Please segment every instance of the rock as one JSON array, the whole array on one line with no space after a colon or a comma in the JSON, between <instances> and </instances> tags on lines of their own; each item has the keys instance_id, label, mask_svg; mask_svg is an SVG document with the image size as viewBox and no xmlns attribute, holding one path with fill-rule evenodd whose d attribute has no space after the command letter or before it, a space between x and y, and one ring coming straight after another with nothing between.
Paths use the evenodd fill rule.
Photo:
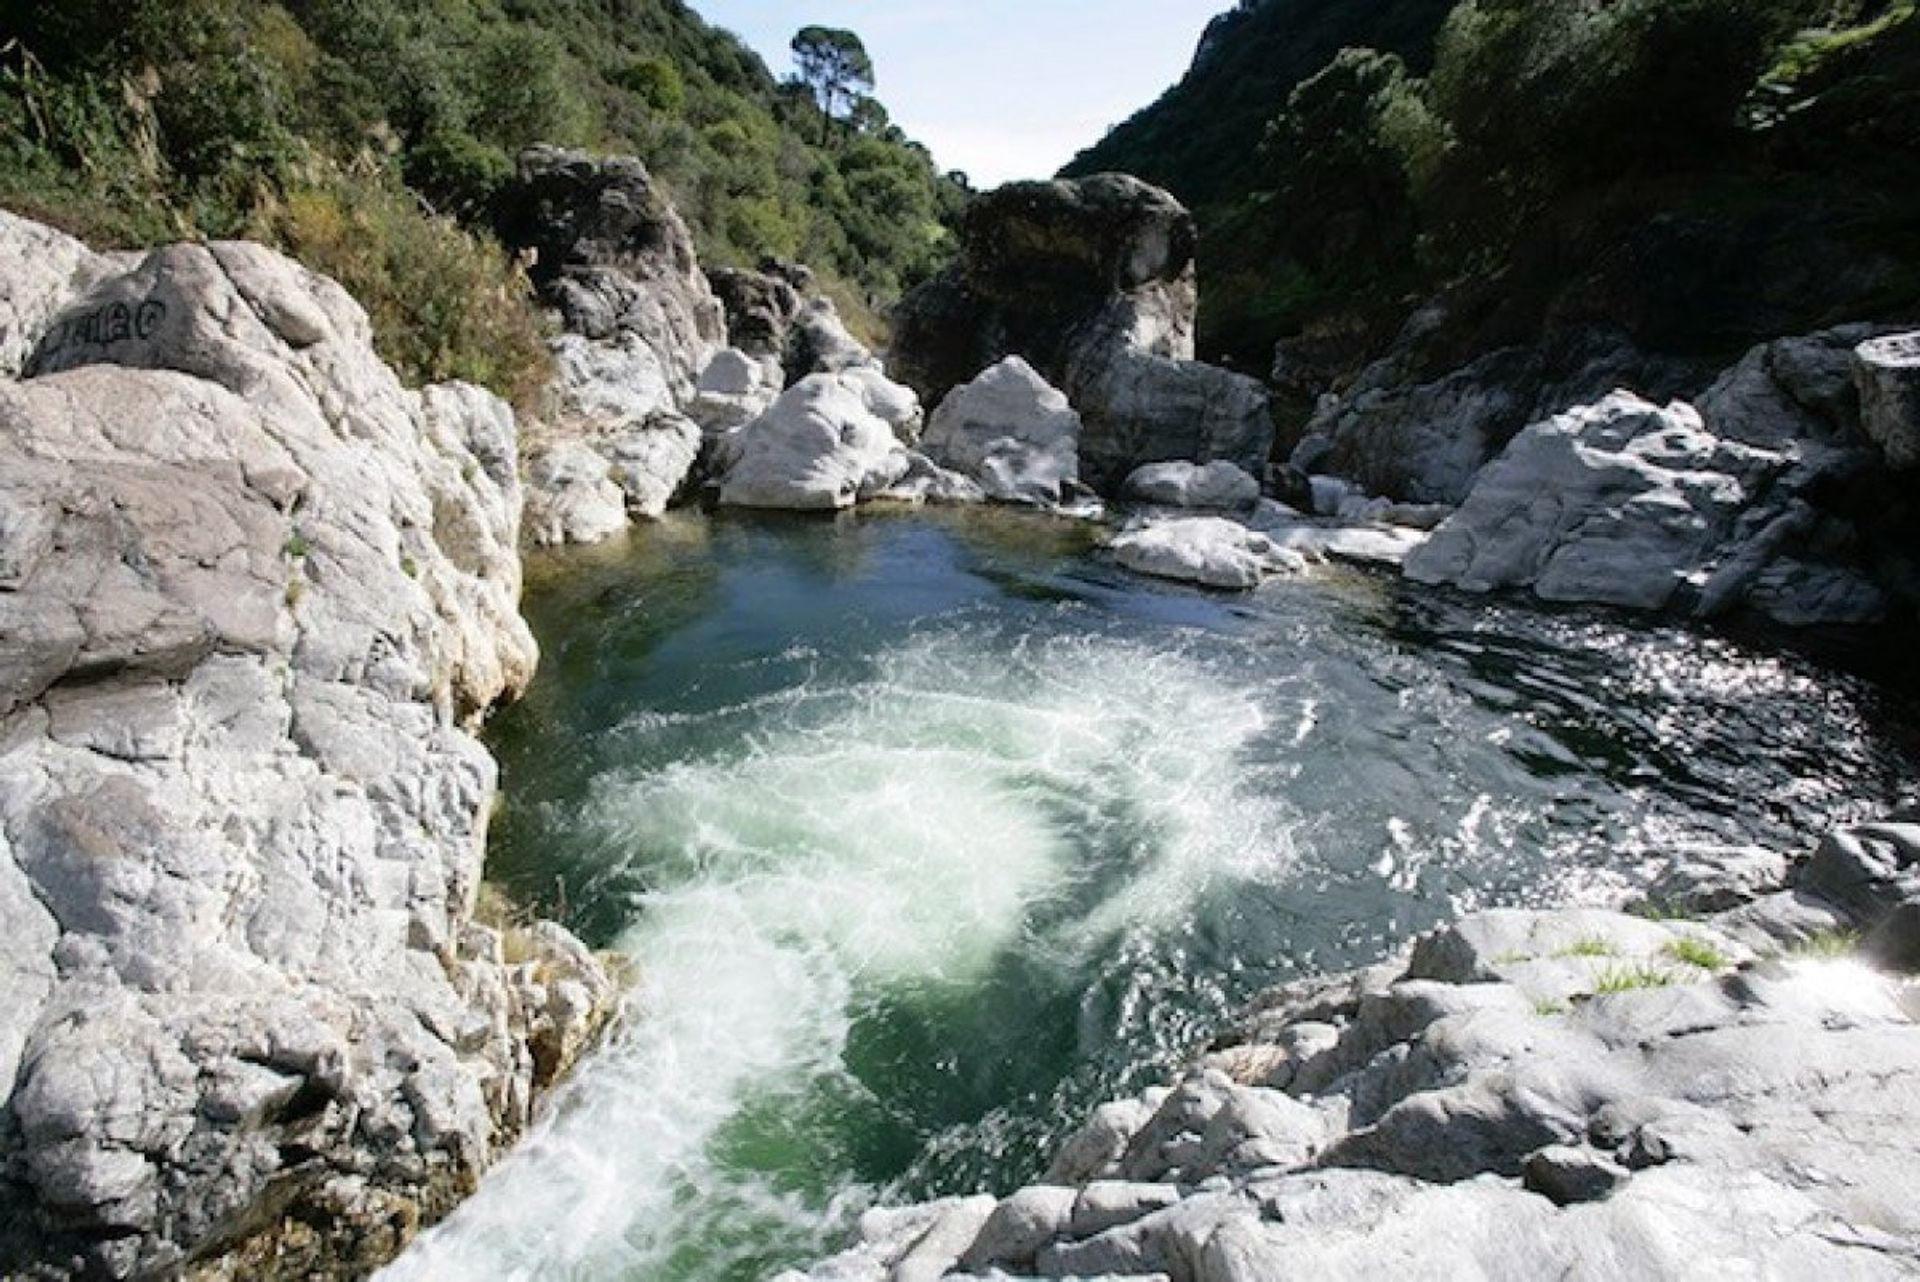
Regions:
<instances>
[{"instance_id":1,"label":"rock","mask_svg":"<svg viewBox=\"0 0 1920 1282\"><path fill-rule=\"evenodd\" d=\"M1247 519L1247 526L1267 536L1273 543L1314 563L1331 559L1367 565L1397 567L1428 540L1427 534L1416 529L1373 523L1350 524L1345 517L1328 520L1308 520L1284 506L1262 500ZM1342 510L1352 510L1346 503Z\"/></svg>"},{"instance_id":2,"label":"rock","mask_svg":"<svg viewBox=\"0 0 1920 1282\"><path fill-rule=\"evenodd\" d=\"M1651 358L1614 331L1579 329L1553 335L1536 346L1500 348L1438 375L1432 370L1428 344L1451 323L1444 307L1431 306L1414 313L1387 355L1363 371L1343 393L1316 413L1291 457L1294 466L1308 472L1325 472L1349 479L1366 492L1419 503L1461 504L1484 466L1500 454L1524 428L1594 401L1619 387L1633 387L1649 397L1696 391L1702 381L1693 368Z\"/></svg>"},{"instance_id":3,"label":"rock","mask_svg":"<svg viewBox=\"0 0 1920 1282\"><path fill-rule=\"evenodd\" d=\"M1920 903L1920 824L1882 823L1837 830L1826 835L1799 876L1798 888L1844 909L1860 927L1871 928L1903 904Z\"/></svg>"},{"instance_id":4,"label":"rock","mask_svg":"<svg viewBox=\"0 0 1920 1282\"><path fill-rule=\"evenodd\" d=\"M596 543L619 533L628 526L626 499L621 485L613 479L611 462L602 454L580 440L559 440L532 449L526 462L526 517L527 541L537 546Z\"/></svg>"},{"instance_id":5,"label":"rock","mask_svg":"<svg viewBox=\"0 0 1920 1282\"><path fill-rule=\"evenodd\" d=\"M1528 1156L1523 1167L1523 1183L1528 1190L1542 1195L1560 1206L1603 1200L1627 1181L1629 1173L1611 1160L1588 1149L1571 1146L1549 1146Z\"/></svg>"},{"instance_id":6,"label":"rock","mask_svg":"<svg viewBox=\"0 0 1920 1282\"><path fill-rule=\"evenodd\" d=\"M1886 970L1908 975L1920 974L1920 901L1909 901L1901 904L1879 922L1861 943L1861 956L1871 964Z\"/></svg>"},{"instance_id":7,"label":"rock","mask_svg":"<svg viewBox=\"0 0 1920 1282\"><path fill-rule=\"evenodd\" d=\"M1700 846L1678 851L1646 894L1650 903L1689 914L1715 913L1733 909L1786 886L1790 862L1782 853L1755 846L1726 847Z\"/></svg>"},{"instance_id":8,"label":"rock","mask_svg":"<svg viewBox=\"0 0 1920 1282\"><path fill-rule=\"evenodd\" d=\"M1108 545L1120 564L1137 573L1230 590L1253 589L1270 576L1300 574L1308 567L1305 558L1241 524L1218 517L1191 517L1154 521L1128 528Z\"/></svg>"},{"instance_id":9,"label":"rock","mask_svg":"<svg viewBox=\"0 0 1920 1282\"><path fill-rule=\"evenodd\" d=\"M1061 505L1078 486L1078 440L1082 423L1064 395L1046 383L1023 359L1011 356L966 385L952 390L934 413L922 445L934 462L975 479L989 499L1046 506Z\"/></svg>"},{"instance_id":10,"label":"rock","mask_svg":"<svg viewBox=\"0 0 1920 1282\"><path fill-rule=\"evenodd\" d=\"M561 931L529 942L528 973L517 975L470 925L497 771L470 727L530 679L537 651L518 613L520 502L514 415L491 394L460 384L409 392L375 354L366 315L338 286L255 244L216 243L159 249L74 297L38 339L25 381L0 380L0 729L0 1093L0 1275L166 1277L187 1269L266 1277L376 1268L458 1199L529 1120L539 1093L532 1030L566 987L570 1055L611 1015L617 992L601 965Z\"/></svg>"},{"instance_id":11,"label":"rock","mask_svg":"<svg viewBox=\"0 0 1920 1282\"><path fill-rule=\"evenodd\" d=\"M784 386L784 374L777 361L770 357L757 358L740 349L730 348L717 353L702 375L693 400L687 408L687 414L708 437L720 437L751 422L765 412L779 396Z\"/></svg>"},{"instance_id":12,"label":"rock","mask_svg":"<svg viewBox=\"0 0 1920 1282\"><path fill-rule=\"evenodd\" d=\"M1018 1269L1031 1265L1037 1252L1069 1227L1081 1195L1072 1188L1040 1185L1023 1189L998 1204L978 1235L959 1260L959 1267L972 1273L996 1267Z\"/></svg>"},{"instance_id":13,"label":"rock","mask_svg":"<svg viewBox=\"0 0 1920 1282\"><path fill-rule=\"evenodd\" d=\"M784 277L768 272L720 268L708 271L711 286L724 307L730 340L753 357L769 357L784 363L791 328L806 303L801 291Z\"/></svg>"},{"instance_id":14,"label":"rock","mask_svg":"<svg viewBox=\"0 0 1920 1282\"><path fill-rule=\"evenodd\" d=\"M1909 469L1920 464L1920 333L1907 333L1863 342L1855 351L1862 428L1883 452L1888 464L1895 469Z\"/></svg>"},{"instance_id":15,"label":"rock","mask_svg":"<svg viewBox=\"0 0 1920 1282\"><path fill-rule=\"evenodd\" d=\"M1408 577L1423 583L1447 583L1476 593L1524 585L1545 600L1593 602L1649 609L1683 606L1703 590L1734 534L1736 520L1788 462L1781 456L1719 439L1707 431L1696 411L1678 403L1662 409L1624 391L1529 428L1480 476L1466 502L1405 564Z\"/></svg>"},{"instance_id":16,"label":"rock","mask_svg":"<svg viewBox=\"0 0 1920 1282\"><path fill-rule=\"evenodd\" d=\"M1204 465L1182 462L1150 464L1134 471L1126 480L1123 489L1126 496L1139 501L1177 507L1228 510L1244 510L1252 507L1260 498L1260 484L1254 477L1232 463L1220 461Z\"/></svg>"},{"instance_id":17,"label":"rock","mask_svg":"<svg viewBox=\"0 0 1920 1282\"><path fill-rule=\"evenodd\" d=\"M946 274L912 292L897 308L890 369L932 404L1008 356L1019 355L1067 395L1084 420L1079 459L1083 478L1096 488L1115 489L1138 465L1169 460L1230 461L1256 474L1265 464L1273 436L1269 400L1260 382L1192 361L1196 296L1192 259L1196 233L1188 212L1167 193L1124 175L1099 175L1075 181L1012 184L975 200L966 217L959 260Z\"/></svg>"},{"instance_id":18,"label":"rock","mask_svg":"<svg viewBox=\"0 0 1920 1282\"><path fill-rule=\"evenodd\" d=\"M921 452L909 450L906 455L907 469L900 479L874 496L878 500L916 504L958 505L984 503L988 497L981 485L969 477L939 466Z\"/></svg>"},{"instance_id":19,"label":"rock","mask_svg":"<svg viewBox=\"0 0 1920 1282\"><path fill-rule=\"evenodd\" d=\"M830 299L821 297L808 300L791 327L786 360L789 377L796 379L817 373L836 373L866 367L879 369L880 363L870 350L849 332Z\"/></svg>"},{"instance_id":20,"label":"rock","mask_svg":"<svg viewBox=\"0 0 1920 1282\"><path fill-rule=\"evenodd\" d=\"M126 264L113 256L96 254L77 239L0 209L0 262L9 265L0 278L0 377L18 378L53 321L75 298L108 277L126 269ZM102 336L119 323L111 313L91 322ZM136 326L141 318L136 310L124 320L129 327Z\"/></svg>"},{"instance_id":21,"label":"rock","mask_svg":"<svg viewBox=\"0 0 1920 1282\"><path fill-rule=\"evenodd\" d=\"M686 487L702 448L703 429L692 420L669 411L652 415L645 423L604 442L602 449L610 464L610 476L623 492L628 514L648 520L660 520L675 497Z\"/></svg>"},{"instance_id":22,"label":"rock","mask_svg":"<svg viewBox=\"0 0 1920 1282\"><path fill-rule=\"evenodd\" d=\"M888 489L906 476L910 466L902 438L882 412L898 415L900 407L876 372L859 370L835 374L810 375L783 394L765 415L720 443L720 503L729 506L799 510L831 510L845 508Z\"/></svg>"},{"instance_id":23,"label":"rock","mask_svg":"<svg viewBox=\"0 0 1920 1282\"><path fill-rule=\"evenodd\" d=\"M725 335L723 310L698 264L690 232L642 164L633 157L603 157L539 145L520 153L515 179L500 192L498 224L503 243L535 253L531 275L544 300L557 309L568 331L599 342L630 333L658 356L663 373L677 400L684 398Z\"/></svg>"}]
</instances>

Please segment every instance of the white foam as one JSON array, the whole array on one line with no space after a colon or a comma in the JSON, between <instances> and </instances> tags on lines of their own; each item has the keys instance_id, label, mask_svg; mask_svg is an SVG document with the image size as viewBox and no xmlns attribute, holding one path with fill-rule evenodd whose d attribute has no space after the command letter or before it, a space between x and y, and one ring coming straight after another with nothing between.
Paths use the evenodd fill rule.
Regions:
<instances>
[{"instance_id":1,"label":"white foam","mask_svg":"<svg viewBox=\"0 0 1920 1282\"><path fill-rule=\"evenodd\" d=\"M623 943L641 972L628 1029L576 1078L552 1116L449 1222L385 1273L386 1278L660 1277L688 1246L717 1254L715 1218L811 1249L828 1243L835 1215L728 1164L710 1152L717 1134L742 1111L839 1075L860 993L903 981L967 985L1008 948L1042 949L1077 956L1118 932L1174 921L1223 872L1242 877L1286 860L1284 817L1246 792L1241 750L1266 727L1254 698L1184 657L1109 641L1072 637L1011 646L955 629L883 655L870 680L834 688L808 688L711 715L740 719L738 745L710 758L600 781L581 824L602 847L643 862L651 886ZM858 1210L859 1189L845 1189L841 1209Z\"/></svg>"}]
</instances>

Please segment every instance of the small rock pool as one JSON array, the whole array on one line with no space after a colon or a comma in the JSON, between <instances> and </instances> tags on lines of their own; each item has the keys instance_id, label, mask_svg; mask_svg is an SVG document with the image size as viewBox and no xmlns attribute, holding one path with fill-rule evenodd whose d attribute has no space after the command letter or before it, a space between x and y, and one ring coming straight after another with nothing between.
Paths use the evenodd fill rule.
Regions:
<instances>
[{"instance_id":1,"label":"small rock pool","mask_svg":"<svg viewBox=\"0 0 1920 1282\"><path fill-rule=\"evenodd\" d=\"M626 1025L561 1094L549 1117L458 1213L388 1271L389 1278L756 1280L837 1250L858 1212L878 1201L1018 1187L1095 1103L1157 1082L1255 991L1293 976L1360 965L1463 909L1503 904L1612 902L1686 848L1757 843L1798 850L1828 824L1879 815L1919 793L1911 693L1775 645L1585 613L1429 594L1381 574L1334 570L1228 597L1132 578L1101 558L1089 526L999 510L817 518L681 517L635 533L628 543L534 563L527 608L546 652L535 688L490 731L506 785L490 866L513 895L632 958L639 976Z\"/></svg>"}]
</instances>

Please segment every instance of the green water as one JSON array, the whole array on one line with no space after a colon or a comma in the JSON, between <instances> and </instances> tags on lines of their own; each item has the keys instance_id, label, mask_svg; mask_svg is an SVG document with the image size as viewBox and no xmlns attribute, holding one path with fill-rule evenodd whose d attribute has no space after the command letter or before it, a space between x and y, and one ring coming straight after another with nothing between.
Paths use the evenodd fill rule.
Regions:
<instances>
[{"instance_id":1,"label":"green water","mask_svg":"<svg viewBox=\"0 0 1920 1282\"><path fill-rule=\"evenodd\" d=\"M832 1252L871 1203L1019 1185L1095 1103L1157 1081L1257 989L1297 974L1364 964L1433 923L1480 905L1607 900L1685 844L1802 843L1826 823L1878 813L1907 797L1911 703L1871 683L1762 646L1576 612L1553 614L1416 593L1388 577L1338 571L1231 599L1130 578L1100 560L1082 526L994 512L801 519L683 518L608 548L536 565L527 606L546 653L536 687L493 728L509 801L496 822L492 872L516 894L635 959L640 975L626 1028L567 1088L552 1115L461 1211L390 1271L393 1278L752 1279Z\"/></svg>"}]
</instances>

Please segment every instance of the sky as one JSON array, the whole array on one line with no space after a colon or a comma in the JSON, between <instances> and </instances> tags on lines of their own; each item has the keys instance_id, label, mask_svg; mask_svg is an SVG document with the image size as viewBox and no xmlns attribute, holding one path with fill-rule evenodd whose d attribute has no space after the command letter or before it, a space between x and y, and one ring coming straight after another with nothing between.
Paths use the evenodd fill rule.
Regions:
<instances>
[{"instance_id":1,"label":"sky","mask_svg":"<svg viewBox=\"0 0 1920 1282\"><path fill-rule=\"evenodd\" d=\"M942 168L965 170L977 187L987 188L1015 178L1049 177L1078 152L1175 83L1184 74L1208 20L1232 6L1232 0L689 0L702 17L743 37L781 77L793 70L789 44L794 33L807 24L849 28L860 35L876 65L878 97L905 132L931 149Z\"/></svg>"}]
</instances>

